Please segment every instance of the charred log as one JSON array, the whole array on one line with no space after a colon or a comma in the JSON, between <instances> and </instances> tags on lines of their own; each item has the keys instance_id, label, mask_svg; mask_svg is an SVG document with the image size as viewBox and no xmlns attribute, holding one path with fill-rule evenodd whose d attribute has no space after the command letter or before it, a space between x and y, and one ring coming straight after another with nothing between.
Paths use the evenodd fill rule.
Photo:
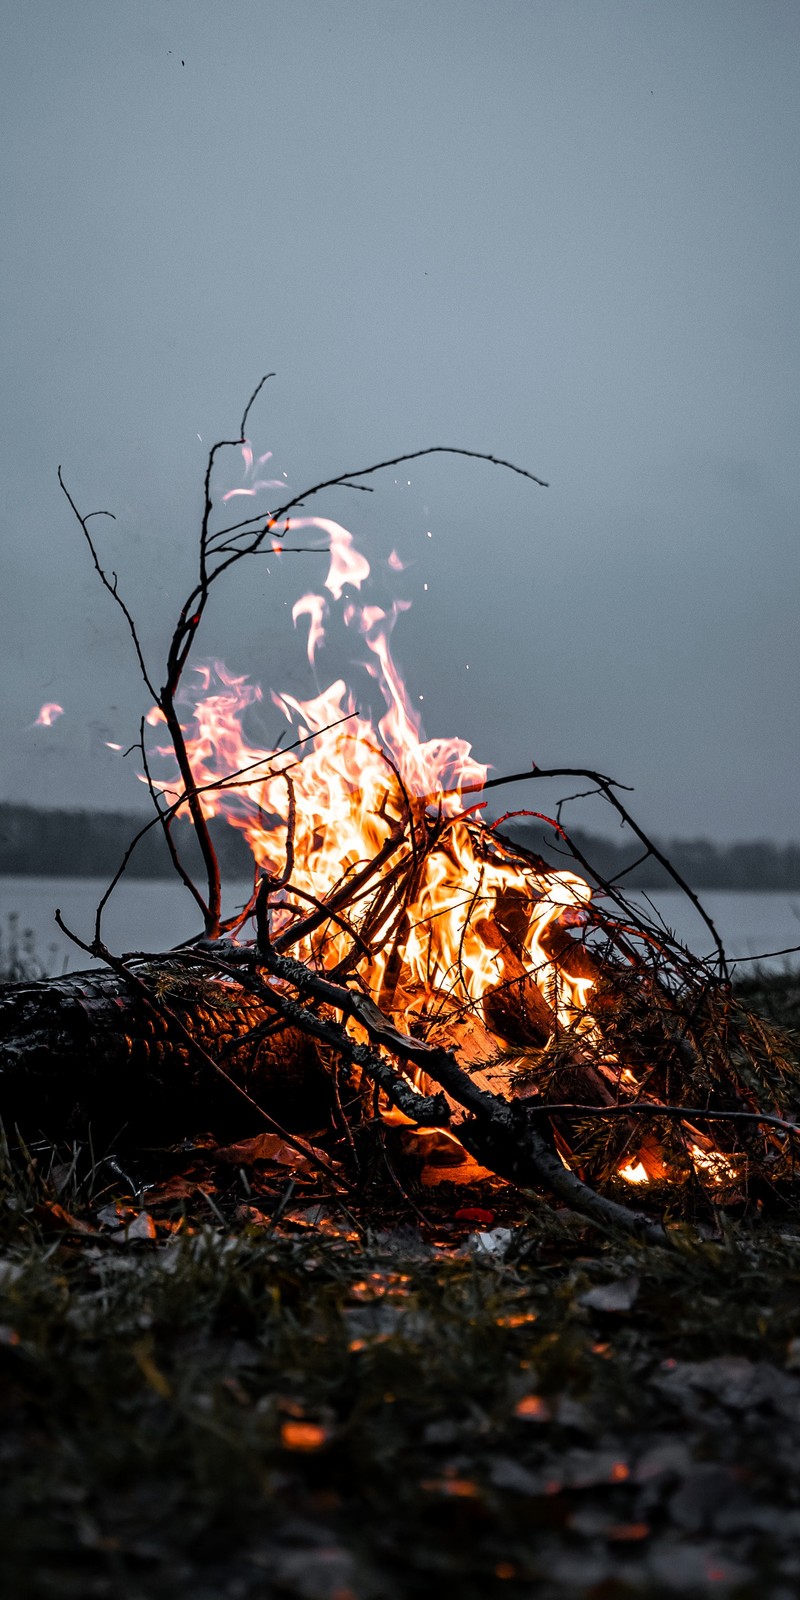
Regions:
<instances>
[{"instance_id":1,"label":"charred log","mask_svg":"<svg viewBox=\"0 0 800 1600\"><path fill-rule=\"evenodd\" d=\"M284 1126L294 1131L316 1127L326 1120L331 1102L331 1081L317 1057L314 1041L296 1027L283 1025L250 993L233 983L182 975L165 965L138 973L153 996L153 1004L112 971L85 971L57 979L0 987L0 1117L6 1126L56 1137L85 1137L90 1128L95 1141L119 1137L126 1141L150 1144L166 1142L212 1127L222 1139L264 1130L256 1109L203 1059L210 1052L234 1084ZM241 1042L255 1030L265 1029L255 1045Z\"/></svg>"}]
</instances>

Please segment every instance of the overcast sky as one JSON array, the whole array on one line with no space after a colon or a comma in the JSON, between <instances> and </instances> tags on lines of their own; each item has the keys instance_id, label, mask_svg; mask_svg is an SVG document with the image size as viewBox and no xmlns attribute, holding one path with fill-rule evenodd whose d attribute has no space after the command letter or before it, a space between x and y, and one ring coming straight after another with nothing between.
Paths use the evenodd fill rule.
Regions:
<instances>
[{"instance_id":1,"label":"overcast sky","mask_svg":"<svg viewBox=\"0 0 800 1600\"><path fill-rule=\"evenodd\" d=\"M508 456L549 482L546 490L477 463L438 459L381 479L373 496L339 493L316 507L354 528L385 596L386 558L394 546L408 564L396 592L414 602L395 632L397 653L430 735L461 734L499 771L542 765L596 766L635 786L639 818L662 835L798 838L798 243L800 9L794 0L224 0L28 0L6 10L2 53L2 657L1 796L62 804L141 805L135 774L103 741L130 739L147 704L119 614L99 586L55 478L58 462L82 509L111 508L118 523L92 525L136 612L158 682L171 620L190 578L207 443L236 432L244 403L262 371L278 372L250 418L249 436L293 486L406 449L449 443ZM291 629L290 601L325 577L322 556L255 566L217 599L200 650L273 687L313 693L304 635ZM30 726L46 701L65 707L52 729ZM221 491L242 481L234 452L219 473ZM278 731L264 711L264 739Z\"/></svg>"}]
</instances>

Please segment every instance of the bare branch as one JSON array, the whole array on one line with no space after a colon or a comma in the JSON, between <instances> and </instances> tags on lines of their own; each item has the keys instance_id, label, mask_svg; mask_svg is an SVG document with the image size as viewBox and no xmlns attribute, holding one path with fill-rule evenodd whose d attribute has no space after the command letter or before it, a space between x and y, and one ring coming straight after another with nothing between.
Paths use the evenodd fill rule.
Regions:
<instances>
[{"instance_id":1,"label":"bare branch","mask_svg":"<svg viewBox=\"0 0 800 1600\"><path fill-rule=\"evenodd\" d=\"M266 514L266 526L258 537L258 543L269 532L274 531L274 525L305 501L329 488L346 485L352 480L371 475L394 466L435 454L445 454L479 460L503 468L523 477L541 487L549 487L548 483L527 470L507 460L489 453L448 446L432 446L382 460L367 467L339 474L319 482L304 490L271 512ZM219 530L213 537L217 539L243 528L251 527L265 520L265 514L261 513Z\"/></svg>"},{"instance_id":2,"label":"bare branch","mask_svg":"<svg viewBox=\"0 0 800 1600\"><path fill-rule=\"evenodd\" d=\"M246 427L249 414L265 383L276 376L276 372L272 371L265 374L259 381L255 387L245 407L240 426L240 435L238 443L244 443L246 439Z\"/></svg>"},{"instance_id":3,"label":"bare branch","mask_svg":"<svg viewBox=\"0 0 800 1600\"><path fill-rule=\"evenodd\" d=\"M126 620L132 640L143 680L154 700L158 698L148 673L133 616L118 591L116 573L110 578L101 563L87 525L89 518L98 515L110 517L114 520L112 513L105 511L92 512L87 517L80 513L63 479L61 465L57 470L59 484L82 530L91 554L95 569L103 585L118 605Z\"/></svg>"}]
</instances>

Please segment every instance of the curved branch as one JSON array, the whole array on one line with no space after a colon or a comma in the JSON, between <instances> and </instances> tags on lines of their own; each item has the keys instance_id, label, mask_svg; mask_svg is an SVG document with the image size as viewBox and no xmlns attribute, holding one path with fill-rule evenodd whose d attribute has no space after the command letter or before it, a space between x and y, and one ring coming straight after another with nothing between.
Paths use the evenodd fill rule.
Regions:
<instances>
[{"instance_id":1,"label":"curved branch","mask_svg":"<svg viewBox=\"0 0 800 1600\"><path fill-rule=\"evenodd\" d=\"M507 460L486 452L480 452L460 447L444 446L433 446L401 454L392 458L387 458L362 469L342 473L319 482L305 489L271 512L253 516L219 530L213 535L214 539L226 537L231 533L260 523L266 519L266 525L256 540L260 544L267 532L274 531L274 525L302 503L328 488L346 485L358 487L349 480L367 476L394 466L435 454L445 454L479 460L503 468L523 477L541 487L549 487L548 483L527 470Z\"/></svg>"},{"instance_id":2,"label":"curved branch","mask_svg":"<svg viewBox=\"0 0 800 1600\"><path fill-rule=\"evenodd\" d=\"M146 687L155 700L158 698L147 669L133 616L118 591L116 573L110 579L100 561L94 543L87 527L87 523L90 517L101 515L116 520L113 513L106 511L93 512L85 516L80 513L64 481L60 464L57 469L58 483L82 530L91 554L95 569L103 585L119 607L125 617L135 650L141 674Z\"/></svg>"}]
</instances>

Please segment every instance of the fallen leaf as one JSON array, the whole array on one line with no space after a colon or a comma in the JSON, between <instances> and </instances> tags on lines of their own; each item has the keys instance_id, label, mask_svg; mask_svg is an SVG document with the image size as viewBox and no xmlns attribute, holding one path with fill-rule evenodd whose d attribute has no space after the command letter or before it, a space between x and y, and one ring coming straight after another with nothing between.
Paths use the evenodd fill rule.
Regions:
<instances>
[{"instance_id":1,"label":"fallen leaf","mask_svg":"<svg viewBox=\"0 0 800 1600\"><path fill-rule=\"evenodd\" d=\"M627 1481L631 1476L629 1464L611 1451L575 1449L566 1453L560 1460L559 1465L565 1483L572 1488L588 1488L604 1484L618 1484Z\"/></svg>"},{"instance_id":2,"label":"fallen leaf","mask_svg":"<svg viewBox=\"0 0 800 1600\"><path fill-rule=\"evenodd\" d=\"M437 1479L426 1479L421 1481L420 1487L426 1492L439 1494L446 1497L475 1499L479 1497L480 1492L477 1485L471 1480L455 1476L448 1476Z\"/></svg>"},{"instance_id":3,"label":"fallen leaf","mask_svg":"<svg viewBox=\"0 0 800 1600\"><path fill-rule=\"evenodd\" d=\"M74 1232L84 1235L94 1235L97 1231L92 1224L74 1216L57 1202L37 1204L34 1208L34 1213L37 1219L45 1228L49 1225L61 1230Z\"/></svg>"},{"instance_id":4,"label":"fallen leaf","mask_svg":"<svg viewBox=\"0 0 800 1600\"><path fill-rule=\"evenodd\" d=\"M297 1207L281 1212L280 1225L282 1231L286 1225L308 1229L334 1237L353 1242L359 1237L349 1226L341 1210L328 1204L315 1202L305 1207Z\"/></svg>"},{"instance_id":5,"label":"fallen leaf","mask_svg":"<svg viewBox=\"0 0 800 1600\"><path fill-rule=\"evenodd\" d=\"M491 1483L499 1489L526 1496L539 1496L543 1491L543 1481L514 1459L505 1455L493 1459L489 1465L489 1475Z\"/></svg>"},{"instance_id":6,"label":"fallen leaf","mask_svg":"<svg viewBox=\"0 0 800 1600\"><path fill-rule=\"evenodd\" d=\"M143 1211L133 1217L131 1221L126 1221L123 1227L112 1233L111 1238L118 1243L125 1243L137 1240L154 1240L157 1236L157 1232L155 1222L148 1212Z\"/></svg>"},{"instance_id":7,"label":"fallen leaf","mask_svg":"<svg viewBox=\"0 0 800 1600\"><path fill-rule=\"evenodd\" d=\"M117 1229L133 1219L137 1214L135 1207L114 1202L102 1206L96 1213L97 1220L104 1226Z\"/></svg>"},{"instance_id":8,"label":"fallen leaf","mask_svg":"<svg viewBox=\"0 0 800 1600\"><path fill-rule=\"evenodd\" d=\"M171 1201L192 1198L198 1190L198 1182L189 1179L180 1174L176 1174L164 1182L147 1189L146 1196L149 1205L162 1204Z\"/></svg>"},{"instance_id":9,"label":"fallen leaf","mask_svg":"<svg viewBox=\"0 0 800 1600\"><path fill-rule=\"evenodd\" d=\"M284 1448L296 1452L309 1453L319 1450L325 1445L329 1437L328 1430L319 1424L305 1421L287 1419L281 1423L281 1442Z\"/></svg>"},{"instance_id":10,"label":"fallen leaf","mask_svg":"<svg viewBox=\"0 0 800 1600\"><path fill-rule=\"evenodd\" d=\"M648 1553L648 1569L656 1585L663 1585L670 1594L686 1593L707 1595L709 1583L714 1585L714 1592L723 1594L735 1586L743 1584L750 1575L747 1570L716 1547L693 1543L679 1543L671 1540L653 1544Z\"/></svg>"},{"instance_id":11,"label":"fallen leaf","mask_svg":"<svg viewBox=\"0 0 800 1600\"><path fill-rule=\"evenodd\" d=\"M598 1285L587 1291L579 1297L579 1304L589 1309L609 1313L623 1313L631 1310L637 1298L640 1284L638 1277L633 1276L628 1278L614 1280Z\"/></svg>"},{"instance_id":12,"label":"fallen leaf","mask_svg":"<svg viewBox=\"0 0 800 1600\"><path fill-rule=\"evenodd\" d=\"M691 1458L688 1446L682 1440L666 1439L650 1447L638 1460L633 1475L634 1481L638 1484L645 1484L666 1476L674 1478L683 1477L690 1470Z\"/></svg>"},{"instance_id":13,"label":"fallen leaf","mask_svg":"<svg viewBox=\"0 0 800 1600\"><path fill-rule=\"evenodd\" d=\"M474 1255L479 1258L483 1256L503 1260L509 1248L513 1238L513 1232L510 1228L498 1227L488 1231L482 1231L470 1235L462 1248L466 1253Z\"/></svg>"},{"instance_id":14,"label":"fallen leaf","mask_svg":"<svg viewBox=\"0 0 800 1600\"><path fill-rule=\"evenodd\" d=\"M58 1195L66 1186L73 1174L75 1169L75 1165L74 1161L60 1163L54 1163L50 1170L50 1179Z\"/></svg>"},{"instance_id":15,"label":"fallen leaf","mask_svg":"<svg viewBox=\"0 0 800 1600\"><path fill-rule=\"evenodd\" d=\"M743 1411L762 1405L790 1417L800 1415L800 1384L796 1378L767 1362L753 1362L744 1357L722 1356L698 1362L669 1360L664 1361L654 1381L661 1392L675 1399L690 1403L698 1391L709 1395L732 1410Z\"/></svg>"},{"instance_id":16,"label":"fallen leaf","mask_svg":"<svg viewBox=\"0 0 800 1600\"><path fill-rule=\"evenodd\" d=\"M263 1133L225 1147L219 1147L212 1153L214 1161L238 1166L249 1165L259 1161L270 1162L293 1167L299 1170L307 1170L310 1164L307 1158L298 1150L277 1135L269 1133Z\"/></svg>"},{"instance_id":17,"label":"fallen leaf","mask_svg":"<svg viewBox=\"0 0 800 1600\"><path fill-rule=\"evenodd\" d=\"M306 1536L300 1548L271 1552L268 1563L270 1579L277 1582L281 1593L297 1596L299 1600L356 1600L356 1569L353 1557L348 1551L332 1543L312 1547Z\"/></svg>"},{"instance_id":18,"label":"fallen leaf","mask_svg":"<svg viewBox=\"0 0 800 1600\"><path fill-rule=\"evenodd\" d=\"M551 1407L543 1397L537 1394L529 1394L522 1397L515 1406L514 1415L523 1420L528 1421L545 1422L551 1420L552 1414Z\"/></svg>"},{"instance_id":19,"label":"fallen leaf","mask_svg":"<svg viewBox=\"0 0 800 1600\"><path fill-rule=\"evenodd\" d=\"M590 1433L595 1431L594 1427L584 1404L567 1394L558 1397L555 1403L554 1415L561 1426L571 1428L582 1433Z\"/></svg>"}]
</instances>

